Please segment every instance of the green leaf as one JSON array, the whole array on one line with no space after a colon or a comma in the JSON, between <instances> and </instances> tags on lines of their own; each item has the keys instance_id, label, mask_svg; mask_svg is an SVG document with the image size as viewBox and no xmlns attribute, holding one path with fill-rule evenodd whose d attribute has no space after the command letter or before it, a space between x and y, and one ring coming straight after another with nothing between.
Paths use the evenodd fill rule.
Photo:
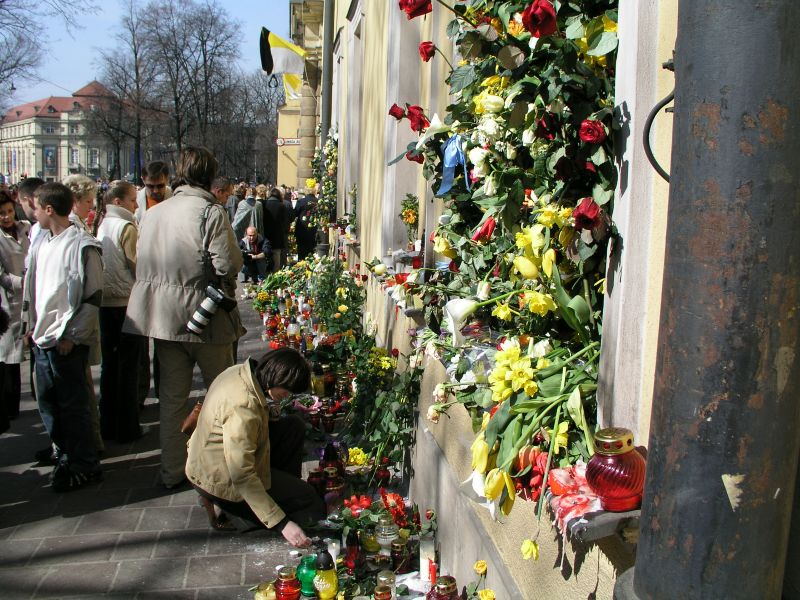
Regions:
<instances>
[{"instance_id":1,"label":"green leaf","mask_svg":"<svg viewBox=\"0 0 800 600\"><path fill-rule=\"evenodd\" d=\"M491 389L487 388L480 388L472 395L472 401L476 403L479 406L485 409L489 409L494 406L494 402L492 399L492 393Z\"/></svg>"},{"instance_id":2,"label":"green leaf","mask_svg":"<svg viewBox=\"0 0 800 600\"><path fill-rule=\"evenodd\" d=\"M498 452L497 461L498 466L504 467L513 460L515 444L521 434L523 415L517 415L508 425L502 435L500 447Z\"/></svg>"},{"instance_id":3,"label":"green leaf","mask_svg":"<svg viewBox=\"0 0 800 600\"><path fill-rule=\"evenodd\" d=\"M461 53L464 58L477 58L481 56L483 43L482 37L476 31L470 31L463 38L459 45Z\"/></svg>"},{"instance_id":4,"label":"green leaf","mask_svg":"<svg viewBox=\"0 0 800 600\"><path fill-rule=\"evenodd\" d=\"M454 19L449 22L446 30L446 34L449 38L453 38L460 30L460 24L458 19Z\"/></svg>"},{"instance_id":5,"label":"green leaf","mask_svg":"<svg viewBox=\"0 0 800 600\"><path fill-rule=\"evenodd\" d=\"M568 306L574 313L580 324L588 323L591 312L590 308L582 296L576 295L572 299L568 304Z\"/></svg>"},{"instance_id":6,"label":"green leaf","mask_svg":"<svg viewBox=\"0 0 800 600\"><path fill-rule=\"evenodd\" d=\"M598 184L594 186L592 192L592 196L594 200L598 205L602 206L613 200L614 195L614 191L611 189L605 189L602 185Z\"/></svg>"},{"instance_id":7,"label":"green leaf","mask_svg":"<svg viewBox=\"0 0 800 600\"><path fill-rule=\"evenodd\" d=\"M570 17L566 22L567 27L565 32L567 39L579 39L585 36L586 30L580 16Z\"/></svg>"},{"instance_id":8,"label":"green leaf","mask_svg":"<svg viewBox=\"0 0 800 600\"><path fill-rule=\"evenodd\" d=\"M469 64L455 68L448 79L451 87L451 94L454 94L473 84L477 79L477 73L475 68Z\"/></svg>"},{"instance_id":9,"label":"green leaf","mask_svg":"<svg viewBox=\"0 0 800 600\"><path fill-rule=\"evenodd\" d=\"M506 401L507 402L502 402L492 418L490 419L484 434L485 441L491 450L495 443L500 432L503 431L512 417L510 413L510 402Z\"/></svg>"},{"instance_id":10,"label":"green leaf","mask_svg":"<svg viewBox=\"0 0 800 600\"><path fill-rule=\"evenodd\" d=\"M525 122L525 118L528 111L527 102L516 102L513 107L508 119L509 125L514 128L521 127Z\"/></svg>"},{"instance_id":11,"label":"green leaf","mask_svg":"<svg viewBox=\"0 0 800 600\"><path fill-rule=\"evenodd\" d=\"M387 166L391 166L395 164L404 158L407 152L414 150L416 146L416 142L412 142L408 144L406 151L404 151L388 163L387 162Z\"/></svg>"},{"instance_id":12,"label":"green leaf","mask_svg":"<svg viewBox=\"0 0 800 600\"><path fill-rule=\"evenodd\" d=\"M617 36L615 32L603 31L601 34L591 39L589 45L589 50L587 51L587 55L592 56L603 56L611 52L617 48L618 42Z\"/></svg>"},{"instance_id":13,"label":"green leaf","mask_svg":"<svg viewBox=\"0 0 800 600\"><path fill-rule=\"evenodd\" d=\"M498 10L498 16L502 22L505 28L508 29L509 24L511 16L515 13L516 7L512 4L508 3L504 3Z\"/></svg>"},{"instance_id":14,"label":"green leaf","mask_svg":"<svg viewBox=\"0 0 800 600\"><path fill-rule=\"evenodd\" d=\"M476 28L476 30L481 36L484 40L491 42L498 40L498 35L497 31L491 24L487 23L483 23Z\"/></svg>"},{"instance_id":15,"label":"green leaf","mask_svg":"<svg viewBox=\"0 0 800 600\"><path fill-rule=\"evenodd\" d=\"M608 161L608 156L603 146L598 144L591 156L591 160L595 166L599 166L603 164Z\"/></svg>"},{"instance_id":16,"label":"green leaf","mask_svg":"<svg viewBox=\"0 0 800 600\"><path fill-rule=\"evenodd\" d=\"M524 63L526 56L525 52L516 46L510 44L503 47L498 54L497 57L498 62L505 68L511 70L518 68Z\"/></svg>"},{"instance_id":17,"label":"green leaf","mask_svg":"<svg viewBox=\"0 0 800 600\"><path fill-rule=\"evenodd\" d=\"M585 444L590 454L594 454L593 435L586 419L579 386L572 391L566 403L568 414L576 425L583 432Z\"/></svg>"}]
</instances>

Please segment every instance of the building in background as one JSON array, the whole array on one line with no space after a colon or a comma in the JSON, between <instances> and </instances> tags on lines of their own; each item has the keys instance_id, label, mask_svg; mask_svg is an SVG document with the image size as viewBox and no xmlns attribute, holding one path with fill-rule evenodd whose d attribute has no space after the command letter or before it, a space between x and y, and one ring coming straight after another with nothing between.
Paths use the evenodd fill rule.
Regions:
<instances>
[{"instance_id":1,"label":"building in background","mask_svg":"<svg viewBox=\"0 0 800 600\"><path fill-rule=\"evenodd\" d=\"M66 98L53 96L12 107L0 120L0 172L9 184L13 184L28 176L40 177L48 181L58 181L71 174L81 173L94 178L107 176L113 166L114 154L107 141L102 137L90 132L87 121L89 113L101 97L111 95L110 91L97 81L93 81ZM133 157L131 147L124 147L120 153L121 173L127 173Z\"/></svg>"}]
</instances>

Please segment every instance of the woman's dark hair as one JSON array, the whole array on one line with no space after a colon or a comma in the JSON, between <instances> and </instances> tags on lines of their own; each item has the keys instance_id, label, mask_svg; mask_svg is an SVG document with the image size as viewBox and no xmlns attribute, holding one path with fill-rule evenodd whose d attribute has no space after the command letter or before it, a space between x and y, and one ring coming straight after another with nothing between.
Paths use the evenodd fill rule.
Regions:
<instances>
[{"instance_id":1,"label":"woman's dark hair","mask_svg":"<svg viewBox=\"0 0 800 600\"><path fill-rule=\"evenodd\" d=\"M14 200L10 192L4 189L0 189L0 206L8 203L15 204Z\"/></svg>"},{"instance_id":2,"label":"woman's dark hair","mask_svg":"<svg viewBox=\"0 0 800 600\"><path fill-rule=\"evenodd\" d=\"M264 355L258 363L255 369L255 374L264 391L274 387L280 387L295 393L301 393L307 391L310 385L311 371L308 363L298 351L291 348L278 348Z\"/></svg>"},{"instance_id":3,"label":"woman's dark hair","mask_svg":"<svg viewBox=\"0 0 800 600\"><path fill-rule=\"evenodd\" d=\"M283 200L283 196L279 188L276 187L271 190L269 196L277 198L277 200L281 201Z\"/></svg>"},{"instance_id":4,"label":"woman's dark hair","mask_svg":"<svg viewBox=\"0 0 800 600\"><path fill-rule=\"evenodd\" d=\"M212 183L216 176L218 168L218 164L213 154L207 149L203 147L190 147L185 148L181 153L176 168L176 179L173 184L173 188L183 185L187 185L202 188L209 192Z\"/></svg>"}]
</instances>

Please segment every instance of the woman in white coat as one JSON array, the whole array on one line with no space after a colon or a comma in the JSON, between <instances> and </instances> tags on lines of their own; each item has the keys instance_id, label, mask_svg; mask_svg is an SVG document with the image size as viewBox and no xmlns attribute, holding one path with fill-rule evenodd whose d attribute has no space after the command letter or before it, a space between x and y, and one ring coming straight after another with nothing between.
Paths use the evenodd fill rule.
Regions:
<instances>
[{"instance_id":1,"label":"woman in white coat","mask_svg":"<svg viewBox=\"0 0 800 600\"><path fill-rule=\"evenodd\" d=\"M20 366L24 356L21 334L22 286L25 259L29 248L28 232L30 225L24 221L16 221L15 204L9 193L0 189L0 292L3 306L9 314L10 326L0 339L0 367L3 371L4 386L0 392L0 411L11 420L19 415L21 389Z\"/></svg>"}]
</instances>

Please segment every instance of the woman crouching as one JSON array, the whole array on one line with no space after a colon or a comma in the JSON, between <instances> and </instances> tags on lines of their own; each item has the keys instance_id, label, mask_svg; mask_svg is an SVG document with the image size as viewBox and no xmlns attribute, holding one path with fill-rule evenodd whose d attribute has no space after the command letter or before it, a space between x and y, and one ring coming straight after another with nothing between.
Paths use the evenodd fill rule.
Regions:
<instances>
[{"instance_id":1,"label":"woman crouching","mask_svg":"<svg viewBox=\"0 0 800 600\"><path fill-rule=\"evenodd\" d=\"M298 523L312 523L325 517L324 503L312 487L299 478L305 429L301 418L293 417L271 420L270 414L289 394L307 391L310 383L310 370L307 362L296 350L283 348L268 353L258 362L252 359L229 368L217 377L207 392L196 428L189 441L186 475L201 497L212 527L219 530L234 529L227 516L236 517L250 524L279 532L295 547L306 547L311 542Z\"/></svg>"}]
</instances>

